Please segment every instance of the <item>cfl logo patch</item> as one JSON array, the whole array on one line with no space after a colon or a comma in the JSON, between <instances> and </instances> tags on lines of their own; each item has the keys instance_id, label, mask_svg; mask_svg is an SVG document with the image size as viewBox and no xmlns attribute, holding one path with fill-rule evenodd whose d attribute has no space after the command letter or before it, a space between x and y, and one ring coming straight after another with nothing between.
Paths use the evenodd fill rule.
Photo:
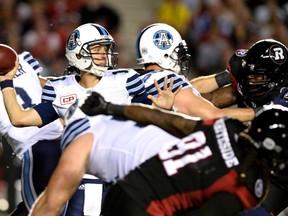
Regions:
<instances>
[{"instance_id":1,"label":"cfl logo patch","mask_svg":"<svg viewBox=\"0 0 288 216\"><path fill-rule=\"evenodd\" d=\"M166 50L170 48L172 46L173 42L173 37L171 33L165 30L160 30L156 32L153 37L153 41L156 47L162 50Z\"/></svg>"},{"instance_id":2,"label":"cfl logo patch","mask_svg":"<svg viewBox=\"0 0 288 216\"><path fill-rule=\"evenodd\" d=\"M69 95L61 97L60 96L60 101L61 105L65 105L74 103L76 101L77 97L77 95L75 94L71 94L73 95Z\"/></svg>"},{"instance_id":3,"label":"cfl logo patch","mask_svg":"<svg viewBox=\"0 0 288 216\"><path fill-rule=\"evenodd\" d=\"M270 50L270 56L274 63L275 62L277 64L282 64L286 61L287 57L287 51L282 47L275 45L277 46L272 46Z\"/></svg>"}]
</instances>

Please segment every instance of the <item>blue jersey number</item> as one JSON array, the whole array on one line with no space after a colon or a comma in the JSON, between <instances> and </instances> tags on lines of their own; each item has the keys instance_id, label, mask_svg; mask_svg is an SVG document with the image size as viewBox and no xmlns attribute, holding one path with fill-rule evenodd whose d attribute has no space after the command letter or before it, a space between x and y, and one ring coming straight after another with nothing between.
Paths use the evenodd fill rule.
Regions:
<instances>
[{"instance_id":1,"label":"blue jersey number","mask_svg":"<svg viewBox=\"0 0 288 216\"><path fill-rule=\"evenodd\" d=\"M29 107L31 107L35 105L35 104L32 103L32 100L24 89L19 87L15 87L15 88L17 95L19 95L23 102L24 103L20 105L24 108L23 109L31 108Z\"/></svg>"}]
</instances>

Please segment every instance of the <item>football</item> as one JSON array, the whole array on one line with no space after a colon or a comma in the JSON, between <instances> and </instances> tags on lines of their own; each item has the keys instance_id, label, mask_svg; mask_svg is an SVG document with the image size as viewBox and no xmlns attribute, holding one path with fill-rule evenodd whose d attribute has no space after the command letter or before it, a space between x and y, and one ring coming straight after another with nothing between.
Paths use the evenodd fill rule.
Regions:
<instances>
[{"instance_id":1,"label":"football","mask_svg":"<svg viewBox=\"0 0 288 216\"><path fill-rule=\"evenodd\" d=\"M16 51L12 48L4 44L0 44L0 75L4 75L12 69L14 68L16 59L17 59L17 55Z\"/></svg>"}]
</instances>

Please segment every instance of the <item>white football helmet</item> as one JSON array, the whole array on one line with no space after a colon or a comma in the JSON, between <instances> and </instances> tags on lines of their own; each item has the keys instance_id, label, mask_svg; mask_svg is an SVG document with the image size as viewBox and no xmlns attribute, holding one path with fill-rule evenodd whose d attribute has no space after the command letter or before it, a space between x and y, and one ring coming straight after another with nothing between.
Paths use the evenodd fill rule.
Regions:
<instances>
[{"instance_id":1,"label":"white football helmet","mask_svg":"<svg viewBox=\"0 0 288 216\"><path fill-rule=\"evenodd\" d=\"M75 29L69 36L66 43L66 56L69 62L69 65L77 68L81 71L89 72L97 76L102 77L108 69L116 67L118 62L118 53L114 52L115 42L113 38L105 28L100 25L92 23L88 23L83 25L82 25ZM96 45L107 46L106 61L106 65L98 65L93 61L92 54L90 50L91 46Z\"/></svg>"},{"instance_id":2,"label":"white football helmet","mask_svg":"<svg viewBox=\"0 0 288 216\"><path fill-rule=\"evenodd\" d=\"M176 29L169 25L162 23L156 23L148 26L141 31L136 42L136 46L137 64L150 64L155 63L165 69L172 70L177 73L189 71L190 55L188 54L188 50L186 42L181 37L179 33Z\"/></svg>"}]
</instances>

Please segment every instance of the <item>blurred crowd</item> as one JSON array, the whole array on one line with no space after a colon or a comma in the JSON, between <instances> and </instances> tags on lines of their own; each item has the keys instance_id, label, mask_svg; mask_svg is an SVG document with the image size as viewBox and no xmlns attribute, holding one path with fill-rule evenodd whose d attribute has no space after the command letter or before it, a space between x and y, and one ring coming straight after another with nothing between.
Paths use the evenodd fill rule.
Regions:
<instances>
[{"instance_id":1,"label":"blurred crowd","mask_svg":"<svg viewBox=\"0 0 288 216\"><path fill-rule=\"evenodd\" d=\"M265 38L273 38L280 41L288 46L288 4L286 0L163 0L157 9L157 18L163 22L169 23L179 30L189 45L191 54L193 59L193 70L195 76L209 74L218 71L226 67L228 60L233 52L237 49L242 48L249 48L255 41Z\"/></svg>"},{"instance_id":2,"label":"blurred crowd","mask_svg":"<svg viewBox=\"0 0 288 216\"><path fill-rule=\"evenodd\" d=\"M118 27L120 23L120 18L115 10L103 4L99 1L81 0L2 0L0 4L1 15L0 26L2 30L0 34L0 41L11 46L18 52L25 50L30 52L41 62L44 67L44 71L45 75L62 75L67 63L65 56L65 42L70 32L83 23L92 22L96 22L106 27L112 35L118 31Z\"/></svg>"},{"instance_id":3,"label":"blurred crowd","mask_svg":"<svg viewBox=\"0 0 288 216\"><path fill-rule=\"evenodd\" d=\"M164 22L173 26L180 32L188 44L192 57L193 72L194 76L210 74L223 69L234 50L240 48L247 48L256 41L263 38L273 38L280 41L288 46L288 4L286 0L163 0L159 0L153 8L153 17L147 16L147 22ZM123 24L117 8L113 8L113 4L106 4L105 1L96 0L1 0L0 41L13 47L19 52L26 50L30 51L34 57L38 58L44 67L44 75L62 75L63 71L67 64L64 53L67 35L76 27L86 22L97 22L107 28L117 42L122 41L117 39L119 35L119 28ZM127 62L120 66L128 67L132 66ZM125 53L120 53L120 62L122 54L125 59Z\"/></svg>"}]
</instances>

